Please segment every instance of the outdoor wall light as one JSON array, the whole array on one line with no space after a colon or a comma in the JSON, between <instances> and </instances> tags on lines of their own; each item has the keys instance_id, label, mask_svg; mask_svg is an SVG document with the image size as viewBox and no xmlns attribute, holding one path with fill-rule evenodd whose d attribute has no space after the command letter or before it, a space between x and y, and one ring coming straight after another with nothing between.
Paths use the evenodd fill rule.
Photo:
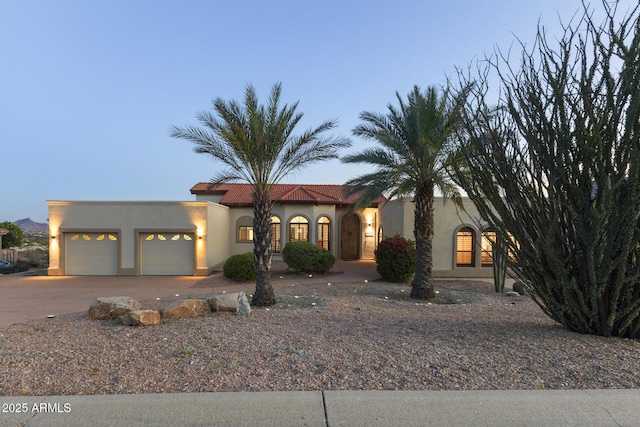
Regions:
<instances>
[{"instance_id":1,"label":"outdoor wall light","mask_svg":"<svg viewBox=\"0 0 640 427\"><path fill-rule=\"evenodd\" d=\"M202 240L203 237L201 235L197 237L199 238L197 239Z\"/></svg>"},{"instance_id":2,"label":"outdoor wall light","mask_svg":"<svg viewBox=\"0 0 640 427\"><path fill-rule=\"evenodd\" d=\"M53 234L51 237L52 240L55 240L56 238L55 234L54 236Z\"/></svg>"}]
</instances>

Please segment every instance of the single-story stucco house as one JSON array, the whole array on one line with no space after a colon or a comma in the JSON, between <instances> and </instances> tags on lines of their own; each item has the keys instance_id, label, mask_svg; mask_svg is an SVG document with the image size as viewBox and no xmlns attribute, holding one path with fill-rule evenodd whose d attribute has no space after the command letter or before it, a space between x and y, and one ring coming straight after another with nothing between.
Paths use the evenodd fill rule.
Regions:
<instances>
[{"instance_id":1,"label":"single-story stucco house","mask_svg":"<svg viewBox=\"0 0 640 427\"><path fill-rule=\"evenodd\" d=\"M206 275L219 268L230 255L253 251L252 206L252 190L249 184L226 184L210 189L208 183L199 183L190 189L195 201L174 202L156 201L48 201L50 236L50 258L49 275ZM413 201L406 199L387 200L382 196L368 207L353 214L349 209L355 198L345 199L342 185L312 185L278 184L273 190L272 229L272 250L276 258L286 243L292 241L309 241L332 252L340 260L372 260L377 243L384 236L400 235L413 239ZM469 200L465 200L465 211L460 213L452 202L443 203L439 198L435 207L434 275L442 277L491 277L490 259L487 255L488 241L481 236L477 212Z\"/></svg>"}]
</instances>

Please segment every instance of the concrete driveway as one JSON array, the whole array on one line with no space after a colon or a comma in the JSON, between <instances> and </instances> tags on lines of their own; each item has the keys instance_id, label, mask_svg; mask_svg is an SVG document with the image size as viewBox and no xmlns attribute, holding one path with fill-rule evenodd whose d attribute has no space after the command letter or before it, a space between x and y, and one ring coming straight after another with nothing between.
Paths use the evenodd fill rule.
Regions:
<instances>
[{"instance_id":1,"label":"concrete driveway","mask_svg":"<svg viewBox=\"0 0 640 427\"><path fill-rule=\"evenodd\" d=\"M0 277L0 327L31 320L45 318L49 315L56 315L87 311L93 300L100 296L116 296L125 295L141 301L181 294L196 295L212 293L212 288L189 288L204 278L191 276L161 277L146 276L136 277L80 276L35 276L5 275Z\"/></svg>"},{"instance_id":2,"label":"concrete driveway","mask_svg":"<svg viewBox=\"0 0 640 427\"><path fill-rule=\"evenodd\" d=\"M192 287L207 277L199 276L27 276L15 274L13 275L0 275L0 327L36 319L43 319L50 315L56 316L69 313L86 312L96 297L107 296L130 296L139 302L178 295L187 296L211 295L214 291L213 287ZM331 281L354 281L377 278L374 261L342 261L338 260L332 270L337 276L332 276ZM278 278L278 272L286 270L286 265L281 261L273 261L273 287L277 290L282 287L290 286L291 280ZM248 293L253 293L256 283L246 282L236 285L215 286L215 292L243 290ZM293 280L297 283L305 283L322 282L328 280L321 275L311 278L302 277Z\"/></svg>"}]
</instances>

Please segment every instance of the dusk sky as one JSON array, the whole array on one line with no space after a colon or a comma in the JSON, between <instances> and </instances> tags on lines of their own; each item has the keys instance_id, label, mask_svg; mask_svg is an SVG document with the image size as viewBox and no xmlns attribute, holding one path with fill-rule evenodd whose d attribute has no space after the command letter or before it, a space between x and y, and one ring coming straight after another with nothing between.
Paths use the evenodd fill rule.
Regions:
<instances>
[{"instance_id":1,"label":"dusk sky","mask_svg":"<svg viewBox=\"0 0 640 427\"><path fill-rule=\"evenodd\" d=\"M360 151L369 144L350 135L362 111L385 112L387 103L395 102L395 91L405 96L413 86L443 85L447 77L454 77L456 67L464 67L498 47L507 51L516 38L531 44L539 20L553 34L560 36L559 16L567 20L582 7L580 0L393 1L251 1L13 0L0 0L0 139L1 176L0 222L30 217L39 222L47 221L47 200L195 200L188 190L199 181L208 181L221 166L205 155L193 153L193 143L168 137L171 125L197 124L196 112L210 109L213 97L242 100L246 84L254 85L263 103L275 82L282 81L284 102L299 102L299 110L305 114L299 132L333 117L340 123L334 134L351 137L354 146L347 151ZM365 170L334 161L315 164L286 179L291 183L341 184ZM634 0L625 0L621 7L626 10ZM591 4L601 9L599 0Z\"/></svg>"}]
</instances>

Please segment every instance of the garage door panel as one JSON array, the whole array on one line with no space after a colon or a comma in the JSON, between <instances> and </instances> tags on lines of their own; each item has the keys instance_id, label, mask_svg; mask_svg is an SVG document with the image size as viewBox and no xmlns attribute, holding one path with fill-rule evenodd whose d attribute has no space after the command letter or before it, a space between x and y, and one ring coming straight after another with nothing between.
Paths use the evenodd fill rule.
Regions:
<instances>
[{"instance_id":1,"label":"garage door panel","mask_svg":"<svg viewBox=\"0 0 640 427\"><path fill-rule=\"evenodd\" d=\"M194 275L195 258L194 235L191 233L143 233L141 236L141 271L142 275Z\"/></svg>"},{"instance_id":2,"label":"garage door panel","mask_svg":"<svg viewBox=\"0 0 640 427\"><path fill-rule=\"evenodd\" d=\"M65 260L66 268L65 274L70 275L118 275L118 235L111 233L104 233L87 232L83 233L65 233Z\"/></svg>"}]
</instances>

